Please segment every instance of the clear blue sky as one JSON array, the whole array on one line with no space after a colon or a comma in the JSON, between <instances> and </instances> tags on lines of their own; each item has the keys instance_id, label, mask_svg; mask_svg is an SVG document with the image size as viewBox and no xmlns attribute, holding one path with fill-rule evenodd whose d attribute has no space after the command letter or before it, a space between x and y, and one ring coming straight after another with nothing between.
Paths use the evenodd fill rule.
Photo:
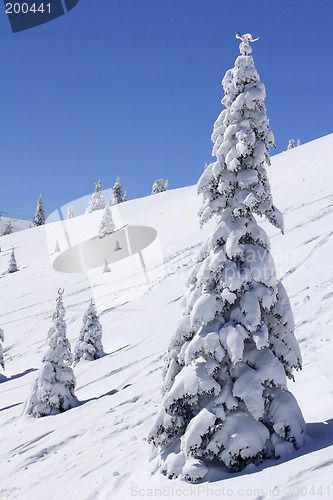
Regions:
<instances>
[{"instance_id":1,"label":"clear blue sky","mask_svg":"<svg viewBox=\"0 0 333 500\"><path fill-rule=\"evenodd\" d=\"M1 193L0 210L34 216L37 198L42 192L47 215L58 207L93 191L95 181L101 179L105 188L112 187L118 173L130 199L150 194L153 181L159 177L168 178L170 189L196 183L206 161L210 163L212 144L210 138L214 122L222 108L220 101L223 96L221 81L227 69L231 68L239 52L235 32L250 32L261 39L252 46L256 66L267 92L266 106L271 128L275 135L278 153L286 148L289 139L294 138L306 142L333 132L332 80L333 72L331 40L333 12L332 0L141 0L80 0L79 4L69 13L47 24L28 31L12 34L2 3L0 12L1 118Z\"/></svg>"}]
</instances>

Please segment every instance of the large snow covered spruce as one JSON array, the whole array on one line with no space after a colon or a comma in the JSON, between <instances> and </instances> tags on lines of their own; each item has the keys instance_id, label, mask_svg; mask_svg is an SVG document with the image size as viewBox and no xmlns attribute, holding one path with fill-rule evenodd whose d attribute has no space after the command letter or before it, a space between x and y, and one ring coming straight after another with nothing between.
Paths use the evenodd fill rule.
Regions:
<instances>
[{"instance_id":1,"label":"large snow covered spruce","mask_svg":"<svg viewBox=\"0 0 333 500\"><path fill-rule=\"evenodd\" d=\"M237 472L250 462L257 462L269 457L278 457L303 444L305 433L304 419L295 399L287 389L287 377L293 379L293 370L302 368L299 346L294 336L294 323L289 301L283 285L277 280L267 235L257 223L255 216L264 216L283 232L283 217L273 204L266 168L270 163L269 149L275 143L264 108L265 88L255 68L249 43L254 40L251 35L239 35L241 55L236 59L235 67L227 72L223 80L225 95L222 101L226 108L217 119L212 136L214 163L207 166L198 183L198 192L203 195L203 204L199 214L203 224L214 215L217 225L200 249L197 262L188 281L189 289L185 299L183 316L169 347L165 362L164 379L164 397L160 410L149 434L149 440L158 448L160 469L170 478L179 476L189 481L198 481L207 475L210 461L218 461Z\"/></svg>"},{"instance_id":2,"label":"large snow covered spruce","mask_svg":"<svg viewBox=\"0 0 333 500\"><path fill-rule=\"evenodd\" d=\"M77 399L74 393L76 382L73 370L71 367L72 359L70 344L66 336L65 310L63 304L62 298L63 290L59 290L57 301L56 308L53 314L53 325L48 332L49 346L48 350L42 360L42 364L32 390L32 393L25 407L25 412L30 415L36 417L46 416L61 413L77 405Z\"/></svg>"}]
</instances>

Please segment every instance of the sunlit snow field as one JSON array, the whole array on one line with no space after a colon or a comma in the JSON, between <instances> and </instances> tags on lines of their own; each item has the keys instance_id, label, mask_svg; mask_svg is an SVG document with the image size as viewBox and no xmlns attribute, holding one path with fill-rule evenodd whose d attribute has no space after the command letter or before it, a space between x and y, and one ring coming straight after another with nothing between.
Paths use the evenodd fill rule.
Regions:
<instances>
[{"instance_id":1,"label":"sunlit snow field","mask_svg":"<svg viewBox=\"0 0 333 500\"><path fill-rule=\"evenodd\" d=\"M101 268L82 274L65 274L54 271L52 267L55 234L63 251L66 247L63 224L58 222L1 237L0 270L0 326L5 332L5 377L0 384L0 497L14 499L103 499L208 497L251 498L330 498L333 494L333 402L332 398L333 320L333 190L332 186L333 134L275 156L268 171L275 205L284 213L286 230L283 236L263 220L262 224L270 236L277 272L290 297L296 324L296 334L303 355L303 369L289 385L306 419L309 439L303 448L286 458L246 467L241 473L232 473L221 467L210 472L206 481L198 485L190 485L179 480L169 480L159 474L151 475L150 450L146 438L161 399L160 390L163 357L181 314L181 300L185 292L185 282L201 243L210 231L209 227L200 230L197 214L200 204L195 185L124 203L118 207L114 219L118 228L126 224L151 226L157 230L158 238L142 252L147 269L145 273L137 254L111 265L111 272L103 274ZM72 343L77 340L84 312L91 298L95 300L103 328L103 342L107 356L92 362L80 362L75 368L79 406L60 415L34 419L21 414L47 345L47 334L59 287L64 287L68 337ZM96 212L65 222L68 233L77 241L93 237L97 234L102 213ZM6 273L12 244L15 248L19 272L10 275Z\"/></svg>"}]
</instances>

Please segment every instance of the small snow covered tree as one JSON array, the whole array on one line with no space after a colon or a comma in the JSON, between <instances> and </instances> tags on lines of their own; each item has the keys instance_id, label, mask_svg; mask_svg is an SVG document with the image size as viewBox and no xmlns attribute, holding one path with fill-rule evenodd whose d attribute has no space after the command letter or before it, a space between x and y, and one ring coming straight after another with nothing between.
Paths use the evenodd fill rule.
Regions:
<instances>
[{"instance_id":1,"label":"small snow covered tree","mask_svg":"<svg viewBox=\"0 0 333 500\"><path fill-rule=\"evenodd\" d=\"M168 181L164 181L164 179L159 179L155 181L152 187L152 195L160 193L165 191L168 190Z\"/></svg>"},{"instance_id":2,"label":"small snow covered tree","mask_svg":"<svg viewBox=\"0 0 333 500\"><path fill-rule=\"evenodd\" d=\"M301 142L299 138L298 138L297 142L297 146L298 148L301 144Z\"/></svg>"},{"instance_id":3,"label":"small snow covered tree","mask_svg":"<svg viewBox=\"0 0 333 500\"><path fill-rule=\"evenodd\" d=\"M118 240L116 240L115 244L114 251L119 251L121 248Z\"/></svg>"},{"instance_id":4,"label":"small snow covered tree","mask_svg":"<svg viewBox=\"0 0 333 500\"><path fill-rule=\"evenodd\" d=\"M33 222L34 226L40 226L45 224L45 211L43 202L41 193L40 196L37 202L37 206Z\"/></svg>"},{"instance_id":5,"label":"small snow covered tree","mask_svg":"<svg viewBox=\"0 0 333 500\"><path fill-rule=\"evenodd\" d=\"M56 240L55 246L54 253L57 253L61 251L60 246L58 240Z\"/></svg>"},{"instance_id":6,"label":"small snow covered tree","mask_svg":"<svg viewBox=\"0 0 333 500\"><path fill-rule=\"evenodd\" d=\"M105 257L105 263L103 269L103 273L107 273L112 271L110 269L109 267L107 259Z\"/></svg>"},{"instance_id":7,"label":"small snow covered tree","mask_svg":"<svg viewBox=\"0 0 333 500\"><path fill-rule=\"evenodd\" d=\"M76 382L73 370L71 367L72 361L71 347L66 335L65 311L62 298L63 290L59 289L56 304L56 308L53 314L53 325L48 333L48 339L49 345L48 350L42 360L42 364L33 387L32 393L27 403L25 410L26 413L35 417L41 417L61 413L77 405L77 399L74 393Z\"/></svg>"},{"instance_id":8,"label":"small snow covered tree","mask_svg":"<svg viewBox=\"0 0 333 500\"><path fill-rule=\"evenodd\" d=\"M4 371L5 367L4 363L3 348L2 344L4 341L4 332L0 327L0 365Z\"/></svg>"},{"instance_id":9,"label":"small snow covered tree","mask_svg":"<svg viewBox=\"0 0 333 500\"><path fill-rule=\"evenodd\" d=\"M16 260L14 247L12 247L12 249L9 263L8 268L8 273L13 273L17 271L18 271L17 264Z\"/></svg>"},{"instance_id":10,"label":"small snow covered tree","mask_svg":"<svg viewBox=\"0 0 333 500\"><path fill-rule=\"evenodd\" d=\"M115 230L115 225L112 217L112 213L110 205L108 204L104 210L104 211L101 222L99 232L99 238L103 238L108 235L113 233Z\"/></svg>"},{"instance_id":11,"label":"small snow covered tree","mask_svg":"<svg viewBox=\"0 0 333 500\"><path fill-rule=\"evenodd\" d=\"M123 202L128 201L127 191L125 189L123 197Z\"/></svg>"},{"instance_id":12,"label":"small snow covered tree","mask_svg":"<svg viewBox=\"0 0 333 500\"><path fill-rule=\"evenodd\" d=\"M102 327L99 320L93 300L91 300L90 304L83 317L83 323L78 341L74 349L74 366L82 359L89 360L95 360L102 357L104 354L102 342Z\"/></svg>"},{"instance_id":13,"label":"small snow covered tree","mask_svg":"<svg viewBox=\"0 0 333 500\"><path fill-rule=\"evenodd\" d=\"M124 197L123 190L121 182L119 175L118 176L113 188L113 192L111 200L111 205L115 205L123 202L124 201Z\"/></svg>"},{"instance_id":14,"label":"small snow covered tree","mask_svg":"<svg viewBox=\"0 0 333 500\"><path fill-rule=\"evenodd\" d=\"M100 180L99 180L97 184L96 183L95 191L92 197L92 200L89 201L88 206L86 210L86 213L92 213L92 212L97 210L101 210L105 208L105 201L102 188L102 184Z\"/></svg>"},{"instance_id":15,"label":"small snow covered tree","mask_svg":"<svg viewBox=\"0 0 333 500\"><path fill-rule=\"evenodd\" d=\"M274 136L270 130L265 107L265 88L255 68L249 42L256 40L249 34L239 35L241 55L235 60L235 67L227 72L223 80L225 95L222 101L226 108L217 119L212 136L215 162L207 166L198 183L198 192L203 195L203 204L199 214L202 223L213 217L216 221L215 228L200 249L197 262L189 279L189 289L185 299L183 317L170 344L165 363L162 405L148 437L159 452L156 459L163 473L170 478L177 477L193 482L205 478L211 462L221 462L231 469L238 471L251 462L256 463L268 457L278 457L302 445L305 435L305 422L296 400L287 388L287 378L293 378L293 369L301 369L301 357L299 347L294 335L294 323L289 301L282 283L277 280L268 237L257 221L256 216L265 216L271 224L283 230L282 214L274 207L266 169L270 164L269 150L274 143Z\"/></svg>"},{"instance_id":16,"label":"small snow covered tree","mask_svg":"<svg viewBox=\"0 0 333 500\"><path fill-rule=\"evenodd\" d=\"M12 234L13 230L13 226L12 225L11 220L9 220L7 225L6 225L5 229L3 233L3 235L7 235Z\"/></svg>"},{"instance_id":17,"label":"small snow covered tree","mask_svg":"<svg viewBox=\"0 0 333 500\"><path fill-rule=\"evenodd\" d=\"M295 147L295 143L294 139L290 139L288 144L288 148L287 148L288 150L296 148Z\"/></svg>"},{"instance_id":18,"label":"small snow covered tree","mask_svg":"<svg viewBox=\"0 0 333 500\"><path fill-rule=\"evenodd\" d=\"M70 219L75 217L75 209L74 205L70 205L67 210L67 219Z\"/></svg>"}]
</instances>

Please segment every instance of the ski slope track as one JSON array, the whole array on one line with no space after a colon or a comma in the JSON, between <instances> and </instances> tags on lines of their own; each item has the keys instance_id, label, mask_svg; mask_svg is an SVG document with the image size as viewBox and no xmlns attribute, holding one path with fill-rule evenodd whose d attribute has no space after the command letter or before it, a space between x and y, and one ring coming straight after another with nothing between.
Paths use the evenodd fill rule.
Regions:
<instances>
[{"instance_id":1,"label":"ski slope track","mask_svg":"<svg viewBox=\"0 0 333 500\"><path fill-rule=\"evenodd\" d=\"M333 494L333 402L332 398L333 320L333 195L332 190L333 134L273 157L268 171L275 205L284 213L286 230L283 236L263 220L262 225L269 234L278 275L282 280L290 297L296 324L296 334L303 355L303 368L289 385L306 419L308 439L304 447L283 459L266 461L259 466L249 465L241 473L233 473L222 467L210 470L207 481L197 485L191 485L179 480L169 480L160 474L152 474L151 453L146 437L161 400L160 388L163 357L180 317L186 277L194 263L200 244L209 233L210 227L200 229L197 214L200 204L195 185L127 202L114 208L113 217L117 228L127 224L149 226L157 230L157 240L142 252L146 270L137 254L112 264L110 273L102 274L102 268L79 274L64 274L53 270L55 233L62 252L68 243L63 235L63 224L74 242L97 236L102 211L17 232L1 238L0 269L0 326L5 332L4 352L5 368L0 385L0 499L103 499L212 497L267 499L274 498L330 498ZM63 414L36 419L24 415L23 410L47 346L47 335L59 287L66 289L63 298L66 311L67 335L73 346L78 337L84 312L93 297L103 328L104 357L93 362L81 361L75 368L79 405ZM13 244L19 271L10 275L6 272Z\"/></svg>"}]
</instances>

